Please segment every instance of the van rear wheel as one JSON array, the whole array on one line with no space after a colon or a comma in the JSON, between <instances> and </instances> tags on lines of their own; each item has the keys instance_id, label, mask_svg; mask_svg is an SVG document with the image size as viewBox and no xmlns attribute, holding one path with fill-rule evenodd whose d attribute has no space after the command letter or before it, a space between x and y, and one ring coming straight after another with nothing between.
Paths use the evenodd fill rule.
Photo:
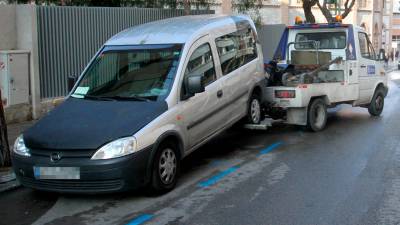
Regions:
<instances>
[{"instance_id":1,"label":"van rear wheel","mask_svg":"<svg viewBox=\"0 0 400 225\"><path fill-rule=\"evenodd\" d=\"M312 101L308 109L307 120L307 128L312 131L315 132L321 131L325 128L327 120L327 107L325 103L321 98L317 98Z\"/></svg>"},{"instance_id":2,"label":"van rear wheel","mask_svg":"<svg viewBox=\"0 0 400 225\"><path fill-rule=\"evenodd\" d=\"M154 193L158 194L162 194L172 190L176 185L178 179L180 162L179 161L178 153L178 149L174 143L170 142L165 142L160 145L155 156L153 161L153 165L151 181L151 187Z\"/></svg>"},{"instance_id":3,"label":"van rear wheel","mask_svg":"<svg viewBox=\"0 0 400 225\"><path fill-rule=\"evenodd\" d=\"M251 124L260 124L260 122L264 119L264 115L263 115L260 97L257 94L253 93L249 101L249 103L247 113L247 122Z\"/></svg>"},{"instance_id":4,"label":"van rear wheel","mask_svg":"<svg viewBox=\"0 0 400 225\"><path fill-rule=\"evenodd\" d=\"M368 108L368 110L371 116L380 116L383 110L384 106L384 91L380 88L379 90L378 88L374 95Z\"/></svg>"}]
</instances>

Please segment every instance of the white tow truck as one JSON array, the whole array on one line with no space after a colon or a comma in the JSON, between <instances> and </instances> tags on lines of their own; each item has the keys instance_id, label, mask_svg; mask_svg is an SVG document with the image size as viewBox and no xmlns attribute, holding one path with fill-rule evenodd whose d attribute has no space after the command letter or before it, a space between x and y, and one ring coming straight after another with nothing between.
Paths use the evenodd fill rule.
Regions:
<instances>
[{"instance_id":1,"label":"white tow truck","mask_svg":"<svg viewBox=\"0 0 400 225\"><path fill-rule=\"evenodd\" d=\"M387 76L383 66L383 58L376 55L366 32L360 27L338 23L332 24L303 24L287 27L282 37L279 45L275 53L274 60L265 65L269 75L269 85L263 93L267 103L266 114L272 118L283 120L285 123L306 126L312 131L319 131L325 128L327 117L327 108L334 107L339 104L348 104L368 108L369 113L373 116L379 116L382 112L384 105L384 99L388 93ZM270 123L264 121L264 128Z\"/></svg>"}]
</instances>

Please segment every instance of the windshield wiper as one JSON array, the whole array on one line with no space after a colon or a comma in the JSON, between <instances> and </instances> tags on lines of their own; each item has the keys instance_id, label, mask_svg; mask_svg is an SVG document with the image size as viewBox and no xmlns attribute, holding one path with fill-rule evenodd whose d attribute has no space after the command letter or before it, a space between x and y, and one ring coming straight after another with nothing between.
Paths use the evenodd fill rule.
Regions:
<instances>
[{"instance_id":1,"label":"windshield wiper","mask_svg":"<svg viewBox=\"0 0 400 225\"><path fill-rule=\"evenodd\" d=\"M86 99L98 100L109 101L114 101L114 99L112 98L101 96L85 95L82 96Z\"/></svg>"},{"instance_id":2,"label":"windshield wiper","mask_svg":"<svg viewBox=\"0 0 400 225\"><path fill-rule=\"evenodd\" d=\"M107 97L115 100L120 100L125 101L123 100L130 101L147 101L145 102L151 101L148 98L142 97L136 95L132 96L122 96L116 95L118 96L113 96Z\"/></svg>"}]
</instances>

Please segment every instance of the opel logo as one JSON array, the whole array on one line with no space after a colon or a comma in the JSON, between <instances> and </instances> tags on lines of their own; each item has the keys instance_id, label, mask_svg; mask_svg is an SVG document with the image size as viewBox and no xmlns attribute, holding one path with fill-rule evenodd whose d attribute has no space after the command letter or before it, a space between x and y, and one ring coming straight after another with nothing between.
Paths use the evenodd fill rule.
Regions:
<instances>
[{"instance_id":1,"label":"opel logo","mask_svg":"<svg viewBox=\"0 0 400 225\"><path fill-rule=\"evenodd\" d=\"M59 153L52 153L50 156L51 161L54 162L58 161L62 158L61 157Z\"/></svg>"}]
</instances>

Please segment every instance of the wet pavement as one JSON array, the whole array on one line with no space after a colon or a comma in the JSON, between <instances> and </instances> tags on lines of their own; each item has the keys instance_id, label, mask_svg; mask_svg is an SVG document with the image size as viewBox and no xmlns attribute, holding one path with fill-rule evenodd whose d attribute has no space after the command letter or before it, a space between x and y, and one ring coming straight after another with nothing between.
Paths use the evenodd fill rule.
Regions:
<instances>
[{"instance_id":1,"label":"wet pavement","mask_svg":"<svg viewBox=\"0 0 400 225\"><path fill-rule=\"evenodd\" d=\"M352 107L345 105L330 109L327 127L324 131L317 133L309 133L300 127L275 124L269 131L253 131L238 129L231 129L224 134L210 142L184 160L181 177L176 189L164 196L150 196L143 190L119 194L97 195L64 195L35 191L25 188L21 188L0 194L0 224L145 224L331 224L400 224L400 218L400 78L400 72L392 72L391 87L382 117L376 118L370 117L366 109Z\"/></svg>"}]
</instances>

